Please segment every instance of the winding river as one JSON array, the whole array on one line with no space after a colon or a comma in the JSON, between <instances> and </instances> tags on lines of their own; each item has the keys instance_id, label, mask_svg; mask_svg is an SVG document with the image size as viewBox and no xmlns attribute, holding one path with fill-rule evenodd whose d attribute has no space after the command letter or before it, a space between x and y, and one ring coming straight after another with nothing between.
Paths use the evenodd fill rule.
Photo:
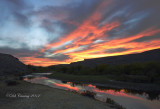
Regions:
<instances>
[{"instance_id":1,"label":"winding river","mask_svg":"<svg viewBox=\"0 0 160 109\"><path fill-rule=\"evenodd\" d=\"M78 84L71 82L65 82L60 80L47 78L47 75L51 74L49 73L37 73L33 74L24 76L24 80L31 83L40 84L46 85L51 87L60 89L65 90L76 92L83 95L86 95L103 102L106 102L107 98L109 98L112 100L113 100L120 105L121 105L127 109L160 109L160 93L156 94L152 93L132 91L133 90L119 89L120 90L115 89L111 89L103 87L96 86L91 84Z\"/></svg>"}]
</instances>

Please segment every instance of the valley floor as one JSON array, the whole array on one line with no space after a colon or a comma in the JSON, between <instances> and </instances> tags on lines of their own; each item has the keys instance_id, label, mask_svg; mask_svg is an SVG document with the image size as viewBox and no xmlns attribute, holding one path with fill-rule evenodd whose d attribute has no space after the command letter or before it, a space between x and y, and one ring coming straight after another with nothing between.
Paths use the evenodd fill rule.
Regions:
<instances>
[{"instance_id":1,"label":"valley floor","mask_svg":"<svg viewBox=\"0 0 160 109\"><path fill-rule=\"evenodd\" d=\"M1 109L111 109L110 106L112 105L98 101L95 100L84 96L79 95L75 93L69 92L62 90L56 89L41 85L33 84L22 81L18 81L19 83L18 85L8 86L3 82L1 80L0 87L0 103ZM25 97L25 95L29 95L30 96L29 98ZM21 93L21 97L17 95Z\"/></svg>"}]
</instances>

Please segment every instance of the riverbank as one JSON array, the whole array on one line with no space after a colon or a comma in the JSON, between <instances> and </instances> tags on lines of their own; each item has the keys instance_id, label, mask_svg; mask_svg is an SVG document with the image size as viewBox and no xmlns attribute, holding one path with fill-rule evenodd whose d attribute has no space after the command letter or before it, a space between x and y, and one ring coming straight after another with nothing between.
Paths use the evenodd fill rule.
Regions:
<instances>
[{"instance_id":1,"label":"riverbank","mask_svg":"<svg viewBox=\"0 0 160 109\"><path fill-rule=\"evenodd\" d=\"M5 80L1 80L0 87L1 88L0 93L0 105L2 109L112 109L109 107L114 107L112 105L91 99L87 97L76 94L77 93L68 92L64 90L62 90L51 88L50 87L41 85L33 84L18 80L16 80L16 84L11 84L5 85L7 84L3 81Z\"/></svg>"},{"instance_id":2,"label":"riverbank","mask_svg":"<svg viewBox=\"0 0 160 109\"><path fill-rule=\"evenodd\" d=\"M127 89L132 90L139 91L156 92L154 93L160 92L160 85L155 84L143 83L136 83L126 82L111 80L108 76L104 75L76 75L61 73L54 72L53 74L49 76L50 78L59 79L65 81L67 81L77 83L92 84L97 86L109 88L122 89Z\"/></svg>"}]
</instances>

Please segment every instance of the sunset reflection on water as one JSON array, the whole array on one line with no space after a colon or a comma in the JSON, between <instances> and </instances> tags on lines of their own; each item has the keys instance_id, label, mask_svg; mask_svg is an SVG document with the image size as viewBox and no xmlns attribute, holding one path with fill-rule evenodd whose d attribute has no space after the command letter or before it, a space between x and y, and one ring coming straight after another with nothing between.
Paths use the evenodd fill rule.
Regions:
<instances>
[{"instance_id":1,"label":"sunset reflection on water","mask_svg":"<svg viewBox=\"0 0 160 109\"><path fill-rule=\"evenodd\" d=\"M131 109L129 108L136 109L142 109L143 106L143 109L145 109L147 106L148 108L149 109L159 109L156 107L160 107L160 103L159 99L156 99L152 100L148 99L149 95L148 94L144 92L136 93L133 91L125 89L118 89L102 88L101 90L101 87L91 84L76 84L73 82L66 82L59 80L55 79L51 79L44 76L34 76L32 77L28 77L24 78L24 81L31 82L31 83L47 85L47 86L59 89L75 92L82 95L86 96L91 97L100 101L105 102L106 102L107 98L109 98L113 100L119 104L125 107L127 108L125 109Z\"/></svg>"},{"instance_id":2,"label":"sunset reflection on water","mask_svg":"<svg viewBox=\"0 0 160 109\"><path fill-rule=\"evenodd\" d=\"M68 84L63 84L53 83L53 85L55 85L59 87L63 87L71 90L79 91L79 88L78 87L74 87Z\"/></svg>"},{"instance_id":3,"label":"sunset reflection on water","mask_svg":"<svg viewBox=\"0 0 160 109\"><path fill-rule=\"evenodd\" d=\"M79 93L81 93L85 91L88 91L98 93L107 94L115 96L121 96L130 98L135 99L143 100L143 98L142 98L128 94L126 93L124 89L119 90L121 91L112 90L114 89L103 90L96 88L96 86L91 84L75 85L74 83L70 82L62 83L64 82L58 81L60 82L55 82L55 80L50 79L46 77L38 77L31 79L26 78L23 80L28 81L32 81L34 84L34 81L38 82L35 80L45 80L50 83L52 83L53 86L56 86L56 88L59 88L67 90L75 91Z\"/></svg>"}]
</instances>

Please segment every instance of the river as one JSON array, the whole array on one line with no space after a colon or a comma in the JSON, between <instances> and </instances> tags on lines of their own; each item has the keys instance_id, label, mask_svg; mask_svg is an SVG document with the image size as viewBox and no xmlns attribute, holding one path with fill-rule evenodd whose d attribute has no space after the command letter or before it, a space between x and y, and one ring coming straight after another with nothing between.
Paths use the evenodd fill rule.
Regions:
<instances>
[{"instance_id":1,"label":"river","mask_svg":"<svg viewBox=\"0 0 160 109\"><path fill-rule=\"evenodd\" d=\"M148 93L144 91L136 91L124 89L114 89L102 87L91 84L77 84L72 82L59 80L55 79L48 78L47 75L50 75L50 73L35 73L33 74L24 76L24 80L31 83L40 84L46 85L51 87L69 91L71 91L79 93L79 94L88 96L100 101L105 102L108 98L121 105L127 109L160 109L160 93Z\"/></svg>"}]
</instances>

